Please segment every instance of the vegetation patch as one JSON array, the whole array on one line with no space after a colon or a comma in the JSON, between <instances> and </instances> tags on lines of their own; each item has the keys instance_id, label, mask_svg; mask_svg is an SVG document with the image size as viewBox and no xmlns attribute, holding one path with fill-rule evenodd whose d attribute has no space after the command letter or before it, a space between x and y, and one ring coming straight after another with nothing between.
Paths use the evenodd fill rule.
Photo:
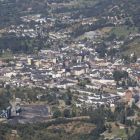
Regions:
<instances>
[{"instance_id":1,"label":"vegetation patch","mask_svg":"<svg viewBox=\"0 0 140 140\"><path fill-rule=\"evenodd\" d=\"M128 35L132 33L137 33L138 29L138 27L129 27L125 25L123 26L118 26L111 29L110 34L114 34L113 33L118 37L124 35L124 36Z\"/></svg>"},{"instance_id":2,"label":"vegetation patch","mask_svg":"<svg viewBox=\"0 0 140 140\"><path fill-rule=\"evenodd\" d=\"M106 137L110 137L121 138L119 137L123 138L127 138L126 129L127 128L122 129L121 130L119 126L123 125L119 123L118 122L118 126L116 126L116 122L109 122L111 123L106 123L106 125L110 126L108 125L111 124L111 131L109 134L108 129L103 133L101 134L104 135ZM128 129L128 134L130 135L134 134L134 133L136 129L136 127L133 129Z\"/></svg>"},{"instance_id":3,"label":"vegetation patch","mask_svg":"<svg viewBox=\"0 0 140 140\"><path fill-rule=\"evenodd\" d=\"M75 133L86 133L84 134L90 133L91 130L95 128L95 125L93 124L88 123L84 122L83 123L79 122L71 122L71 123L56 125L52 125L47 128L48 129L54 129L61 130L59 129L64 130L67 132L70 132L74 134Z\"/></svg>"},{"instance_id":4,"label":"vegetation patch","mask_svg":"<svg viewBox=\"0 0 140 140\"><path fill-rule=\"evenodd\" d=\"M127 50L122 53L126 55L128 54L128 55L136 53L135 54L138 56L140 56L140 38L138 38L136 39L126 46L130 46L131 47Z\"/></svg>"}]
</instances>

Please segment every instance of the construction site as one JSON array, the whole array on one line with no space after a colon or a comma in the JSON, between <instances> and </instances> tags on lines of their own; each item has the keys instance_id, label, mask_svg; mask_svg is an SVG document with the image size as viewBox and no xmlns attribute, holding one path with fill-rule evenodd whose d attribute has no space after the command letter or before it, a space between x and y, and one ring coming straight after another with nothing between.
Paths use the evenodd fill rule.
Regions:
<instances>
[{"instance_id":1,"label":"construction site","mask_svg":"<svg viewBox=\"0 0 140 140\"><path fill-rule=\"evenodd\" d=\"M24 105L20 104L20 100L17 99L16 101L12 101L10 102L11 106L10 105L7 109L0 112L0 122L8 123L13 124L22 123L20 124L31 123L35 123L39 121L50 119L52 116L50 114L50 110L49 106L45 105Z\"/></svg>"},{"instance_id":2,"label":"construction site","mask_svg":"<svg viewBox=\"0 0 140 140\"><path fill-rule=\"evenodd\" d=\"M12 119L11 120L9 123L11 124L15 124L19 123L23 124L28 123L35 123L39 121L46 120L51 118L50 111L49 107L45 105L22 105L21 108L21 112Z\"/></svg>"}]
</instances>

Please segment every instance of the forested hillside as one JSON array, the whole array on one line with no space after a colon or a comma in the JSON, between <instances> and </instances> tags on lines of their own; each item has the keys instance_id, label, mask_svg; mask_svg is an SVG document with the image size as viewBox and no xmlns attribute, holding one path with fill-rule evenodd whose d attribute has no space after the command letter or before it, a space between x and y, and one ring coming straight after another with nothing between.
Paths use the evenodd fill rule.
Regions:
<instances>
[{"instance_id":1,"label":"forested hillside","mask_svg":"<svg viewBox=\"0 0 140 140\"><path fill-rule=\"evenodd\" d=\"M48 14L48 11L47 11L49 7L48 7L47 3L44 2L44 0L38 0L40 1L32 0L34 1L26 0L21 0L15 1L17 0L13 0L7 1L9 0L3 0L5 1L0 1L0 29L7 27L11 25L18 25L22 23L21 19L20 18L20 17L31 13L32 14L37 14L35 13L46 15Z\"/></svg>"}]
</instances>

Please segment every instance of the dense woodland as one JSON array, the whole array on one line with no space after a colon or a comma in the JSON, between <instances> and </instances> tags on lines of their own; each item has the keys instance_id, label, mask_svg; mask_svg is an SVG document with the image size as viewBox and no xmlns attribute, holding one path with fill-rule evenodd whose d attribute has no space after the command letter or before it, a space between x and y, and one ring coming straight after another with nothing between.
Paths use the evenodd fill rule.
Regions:
<instances>
[{"instance_id":1,"label":"dense woodland","mask_svg":"<svg viewBox=\"0 0 140 140\"><path fill-rule=\"evenodd\" d=\"M40 1L32 0L34 1L24 0L17 0L19 1L14 0L6 1L8 0L4 1L0 1L0 24L1 22L0 27L0 29L7 27L11 25L18 25L22 23L21 19L19 18L22 16L29 14L43 14L41 15L46 16L48 15L48 11L47 11L49 7L44 1L45 0L38 0ZM27 9L30 8L31 10Z\"/></svg>"},{"instance_id":2,"label":"dense woodland","mask_svg":"<svg viewBox=\"0 0 140 140\"><path fill-rule=\"evenodd\" d=\"M47 47L47 48L50 47L51 44L46 44L46 38L37 38L35 39L27 37L18 37L20 38L14 37L2 37L4 38L0 38L0 48L1 52L3 50L11 49L9 50L13 52L11 53L24 53L28 54L35 53L37 50L37 52L41 49Z\"/></svg>"}]
</instances>

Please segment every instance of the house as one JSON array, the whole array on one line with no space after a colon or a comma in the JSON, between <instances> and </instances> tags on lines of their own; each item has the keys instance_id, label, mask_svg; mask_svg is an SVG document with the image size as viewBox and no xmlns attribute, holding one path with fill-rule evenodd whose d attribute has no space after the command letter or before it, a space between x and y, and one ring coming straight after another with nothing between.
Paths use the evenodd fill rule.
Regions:
<instances>
[{"instance_id":1,"label":"house","mask_svg":"<svg viewBox=\"0 0 140 140\"><path fill-rule=\"evenodd\" d=\"M89 32L85 32L84 35L85 38L89 38L92 39L100 37L100 36L99 32L91 31Z\"/></svg>"},{"instance_id":2,"label":"house","mask_svg":"<svg viewBox=\"0 0 140 140\"><path fill-rule=\"evenodd\" d=\"M115 103L110 103L110 107L115 107Z\"/></svg>"},{"instance_id":3,"label":"house","mask_svg":"<svg viewBox=\"0 0 140 140\"><path fill-rule=\"evenodd\" d=\"M62 74L58 73L53 73L52 76L52 78L57 78L62 77Z\"/></svg>"},{"instance_id":4,"label":"house","mask_svg":"<svg viewBox=\"0 0 140 140\"><path fill-rule=\"evenodd\" d=\"M97 77L93 77L92 76L91 83L96 83L94 82L100 83L98 82L102 79Z\"/></svg>"},{"instance_id":5,"label":"house","mask_svg":"<svg viewBox=\"0 0 140 140\"><path fill-rule=\"evenodd\" d=\"M100 86L99 85L91 84L86 84L86 86L85 84L86 88L95 89L100 89Z\"/></svg>"},{"instance_id":6,"label":"house","mask_svg":"<svg viewBox=\"0 0 140 140\"><path fill-rule=\"evenodd\" d=\"M125 95L126 101L130 102L130 100L133 96L134 95L135 95L132 91L128 90L125 92Z\"/></svg>"},{"instance_id":7,"label":"house","mask_svg":"<svg viewBox=\"0 0 140 140\"><path fill-rule=\"evenodd\" d=\"M118 89L117 94L122 97L125 96L125 92L123 90L119 90Z\"/></svg>"},{"instance_id":8,"label":"house","mask_svg":"<svg viewBox=\"0 0 140 140\"><path fill-rule=\"evenodd\" d=\"M9 77L5 76L0 76L0 81L9 81L11 79Z\"/></svg>"},{"instance_id":9,"label":"house","mask_svg":"<svg viewBox=\"0 0 140 140\"><path fill-rule=\"evenodd\" d=\"M88 97L89 100L94 99L100 99L100 97L91 95L89 96Z\"/></svg>"},{"instance_id":10,"label":"house","mask_svg":"<svg viewBox=\"0 0 140 140\"><path fill-rule=\"evenodd\" d=\"M91 99L91 102L95 104L100 104L98 105L106 104L107 100L105 99Z\"/></svg>"},{"instance_id":11,"label":"house","mask_svg":"<svg viewBox=\"0 0 140 140\"><path fill-rule=\"evenodd\" d=\"M103 78L105 79L100 79L100 83L106 84L109 83L114 83L115 82L113 78Z\"/></svg>"},{"instance_id":12,"label":"house","mask_svg":"<svg viewBox=\"0 0 140 140\"><path fill-rule=\"evenodd\" d=\"M71 70L72 75L80 75L85 73L85 68L81 67L77 67L72 69Z\"/></svg>"},{"instance_id":13,"label":"house","mask_svg":"<svg viewBox=\"0 0 140 140\"><path fill-rule=\"evenodd\" d=\"M78 100L80 100L82 102L87 102L88 100L88 98L86 97L82 97L84 98L78 98Z\"/></svg>"},{"instance_id":14,"label":"house","mask_svg":"<svg viewBox=\"0 0 140 140\"><path fill-rule=\"evenodd\" d=\"M0 62L0 66L8 66L8 63L4 62Z\"/></svg>"},{"instance_id":15,"label":"house","mask_svg":"<svg viewBox=\"0 0 140 140\"><path fill-rule=\"evenodd\" d=\"M12 72L8 72L4 74L4 76L11 77L13 75L14 76L18 73Z\"/></svg>"},{"instance_id":16,"label":"house","mask_svg":"<svg viewBox=\"0 0 140 140\"><path fill-rule=\"evenodd\" d=\"M66 89L67 88L67 84L65 83L60 83L56 84L57 89L58 88L61 88Z\"/></svg>"},{"instance_id":17,"label":"house","mask_svg":"<svg viewBox=\"0 0 140 140\"><path fill-rule=\"evenodd\" d=\"M77 89L76 91L82 94L88 94L89 95L93 94L93 92L88 90L81 89Z\"/></svg>"},{"instance_id":18,"label":"house","mask_svg":"<svg viewBox=\"0 0 140 140\"><path fill-rule=\"evenodd\" d=\"M103 93L102 96L102 98L106 98L110 97L110 94L106 93Z\"/></svg>"},{"instance_id":19,"label":"house","mask_svg":"<svg viewBox=\"0 0 140 140\"><path fill-rule=\"evenodd\" d=\"M121 129L125 129L125 126L122 125L118 127Z\"/></svg>"},{"instance_id":20,"label":"house","mask_svg":"<svg viewBox=\"0 0 140 140\"><path fill-rule=\"evenodd\" d=\"M77 102L76 107L81 107L81 104L78 104Z\"/></svg>"},{"instance_id":21,"label":"house","mask_svg":"<svg viewBox=\"0 0 140 140\"><path fill-rule=\"evenodd\" d=\"M74 86L77 84L74 82L67 82L66 85L67 83L67 87Z\"/></svg>"},{"instance_id":22,"label":"house","mask_svg":"<svg viewBox=\"0 0 140 140\"><path fill-rule=\"evenodd\" d=\"M130 107L133 103L137 103L139 100L139 95L135 95L131 98L130 99L128 103L129 106L130 104Z\"/></svg>"}]
</instances>

